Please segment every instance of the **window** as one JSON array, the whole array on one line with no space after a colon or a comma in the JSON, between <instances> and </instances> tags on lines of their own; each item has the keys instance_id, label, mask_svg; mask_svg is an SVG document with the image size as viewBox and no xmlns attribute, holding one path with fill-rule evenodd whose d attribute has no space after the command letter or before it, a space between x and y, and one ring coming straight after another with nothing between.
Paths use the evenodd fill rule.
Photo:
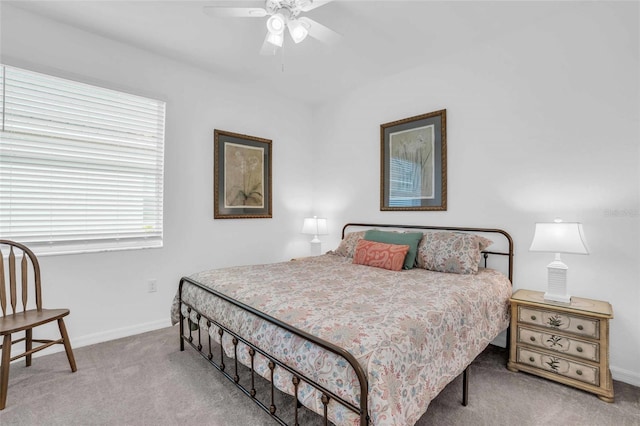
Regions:
<instances>
[{"instance_id":1,"label":"window","mask_svg":"<svg viewBox=\"0 0 640 426\"><path fill-rule=\"evenodd\" d=\"M163 223L163 171L165 106L163 102L6 66L0 65L0 237L26 243L38 253L64 253L154 247L162 247Z\"/></svg>"}]
</instances>

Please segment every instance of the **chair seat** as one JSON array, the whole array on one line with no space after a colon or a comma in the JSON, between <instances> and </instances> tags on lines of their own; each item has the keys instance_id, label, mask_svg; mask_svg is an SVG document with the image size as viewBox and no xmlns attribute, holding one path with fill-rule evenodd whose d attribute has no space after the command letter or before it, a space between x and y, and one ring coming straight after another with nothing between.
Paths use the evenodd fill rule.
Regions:
<instances>
[{"instance_id":1,"label":"chair seat","mask_svg":"<svg viewBox=\"0 0 640 426\"><path fill-rule=\"evenodd\" d=\"M34 309L21 312L0 317L0 335L10 334L32 328L64 317L70 313L69 309L42 309L40 312Z\"/></svg>"}]
</instances>

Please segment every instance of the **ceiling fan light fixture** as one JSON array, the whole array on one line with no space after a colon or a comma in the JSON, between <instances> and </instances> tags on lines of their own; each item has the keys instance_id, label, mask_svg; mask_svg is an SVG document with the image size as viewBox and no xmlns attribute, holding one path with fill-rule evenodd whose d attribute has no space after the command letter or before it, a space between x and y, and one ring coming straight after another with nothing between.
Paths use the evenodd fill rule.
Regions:
<instances>
[{"instance_id":1,"label":"ceiling fan light fixture","mask_svg":"<svg viewBox=\"0 0 640 426\"><path fill-rule=\"evenodd\" d=\"M308 31L306 27L296 19L293 19L288 21L288 27L290 35L295 43L299 43L304 40L308 36Z\"/></svg>"},{"instance_id":2,"label":"ceiling fan light fixture","mask_svg":"<svg viewBox=\"0 0 640 426\"><path fill-rule=\"evenodd\" d=\"M283 45L284 39L284 35L283 33L277 34L273 34L275 33L268 32L267 37L267 41L273 45L277 46L278 47L282 47Z\"/></svg>"},{"instance_id":3,"label":"ceiling fan light fixture","mask_svg":"<svg viewBox=\"0 0 640 426\"><path fill-rule=\"evenodd\" d=\"M270 33L274 35L282 35L286 26L286 21L284 16L280 13L276 13L270 17L267 21L267 28Z\"/></svg>"}]
</instances>

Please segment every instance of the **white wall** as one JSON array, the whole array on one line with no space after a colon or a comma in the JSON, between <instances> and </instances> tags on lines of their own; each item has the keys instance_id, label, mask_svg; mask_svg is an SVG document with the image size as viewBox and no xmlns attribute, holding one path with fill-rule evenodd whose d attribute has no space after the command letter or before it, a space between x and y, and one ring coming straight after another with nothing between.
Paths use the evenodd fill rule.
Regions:
<instances>
[{"instance_id":1,"label":"white wall","mask_svg":"<svg viewBox=\"0 0 640 426\"><path fill-rule=\"evenodd\" d=\"M583 223L591 252L589 256L569 255L562 256L569 267L569 290L573 295L611 301L615 316L611 324L611 366L615 378L640 385L640 277L640 244L639 166L640 116L638 3L611 4L567 2L560 14L551 14L542 20L484 45L470 40L466 51L452 52L449 57L361 88L321 107L314 113L314 130L316 163L314 209L334 223L353 221L495 227L506 229L516 241L514 288L546 290L546 266L554 255L528 252L536 221L550 221L557 217ZM380 143L379 124L447 108L448 154L448 210L444 212L379 212ZM335 232L329 245L336 244L340 235Z\"/></svg>"},{"instance_id":2,"label":"white wall","mask_svg":"<svg viewBox=\"0 0 640 426\"><path fill-rule=\"evenodd\" d=\"M566 10L484 45L470 40L467 50L361 88L314 110L294 102L278 101L274 108L270 94L250 92L212 75L118 43L87 34L2 4L0 59L5 63L167 100L165 203L165 245L164 249L51 257L42 259L46 304L71 307L68 327L74 344L85 344L166 325L169 305L180 276L200 269L237 264L278 261L307 252L307 240L298 234L303 216L313 212L330 218L331 232L322 248L333 248L339 240L339 225L348 221L500 227L510 232L516 243L514 287L544 290L548 254L528 252L535 222L560 218L583 222L591 250L590 256L564 256L570 268L570 290L574 295L609 300L615 312L611 333L612 369L615 377L640 386L640 309L640 216L639 89L638 3L565 3ZM448 212L379 212L379 124L444 108L448 111ZM273 139L274 218L270 220L212 220L213 128ZM146 294L146 280L158 278L159 293ZM316 164L311 179L307 165Z\"/></svg>"},{"instance_id":3,"label":"white wall","mask_svg":"<svg viewBox=\"0 0 640 426\"><path fill-rule=\"evenodd\" d=\"M2 63L162 99L167 103L165 154L164 248L41 258L45 306L69 307L72 312L67 322L72 342L77 346L168 325L170 304L181 276L207 268L241 264L280 261L307 253L309 249L306 237L299 234L303 218L311 212L311 180L305 166L310 162L311 126L311 108L293 102L281 101L276 97L250 91L209 74L128 46L86 33L3 4L0 53ZM273 169L273 219L213 220L213 128L272 139ZM158 279L158 293L147 293L148 279Z\"/></svg>"}]
</instances>

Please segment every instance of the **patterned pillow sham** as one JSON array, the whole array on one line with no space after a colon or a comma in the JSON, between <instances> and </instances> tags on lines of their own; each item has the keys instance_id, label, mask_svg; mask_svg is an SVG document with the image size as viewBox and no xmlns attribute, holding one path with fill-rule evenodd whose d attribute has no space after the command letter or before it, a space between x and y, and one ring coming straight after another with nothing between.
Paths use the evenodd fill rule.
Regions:
<instances>
[{"instance_id":1,"label":"patterned pillow sham","mask_svg":"<svg viewBox=\"0 0 640 426\"><path fill-rule=\"evenodd\" d=\"M363 239L366 231L360 231L356 232L347 233L344 238L339 245L337 249L331 252L332 254L345 257L352 258L354 256L357 243L362 239Z\"/></svg>"},{"instance_id":2,"label":"patterned pillow sham","mask_svg":"<svg viewBox=\"0 0 640 426\"><path fill-rule=\"evenodd\" d=\"M488 239L477 235L452 232L427 232L418 245L417 266L426 269L434 271L464 274L473 274L477 273L481 255L481 251L490 246L493 242Z\"/></svg>"},{"instance_id":3,"label":"patterned pillow sham","mask_svg":"<svg viewBox=\"0 0 640 426\"><path fill-rule=\"evenodd\" d=\"M400 245L376 242L362 239L357 244L353 259L353 263L363 265L377 267L393 271L399 271L403 268L406 255L409 250L409 245Z\"/></svg>"}]
</instances>

